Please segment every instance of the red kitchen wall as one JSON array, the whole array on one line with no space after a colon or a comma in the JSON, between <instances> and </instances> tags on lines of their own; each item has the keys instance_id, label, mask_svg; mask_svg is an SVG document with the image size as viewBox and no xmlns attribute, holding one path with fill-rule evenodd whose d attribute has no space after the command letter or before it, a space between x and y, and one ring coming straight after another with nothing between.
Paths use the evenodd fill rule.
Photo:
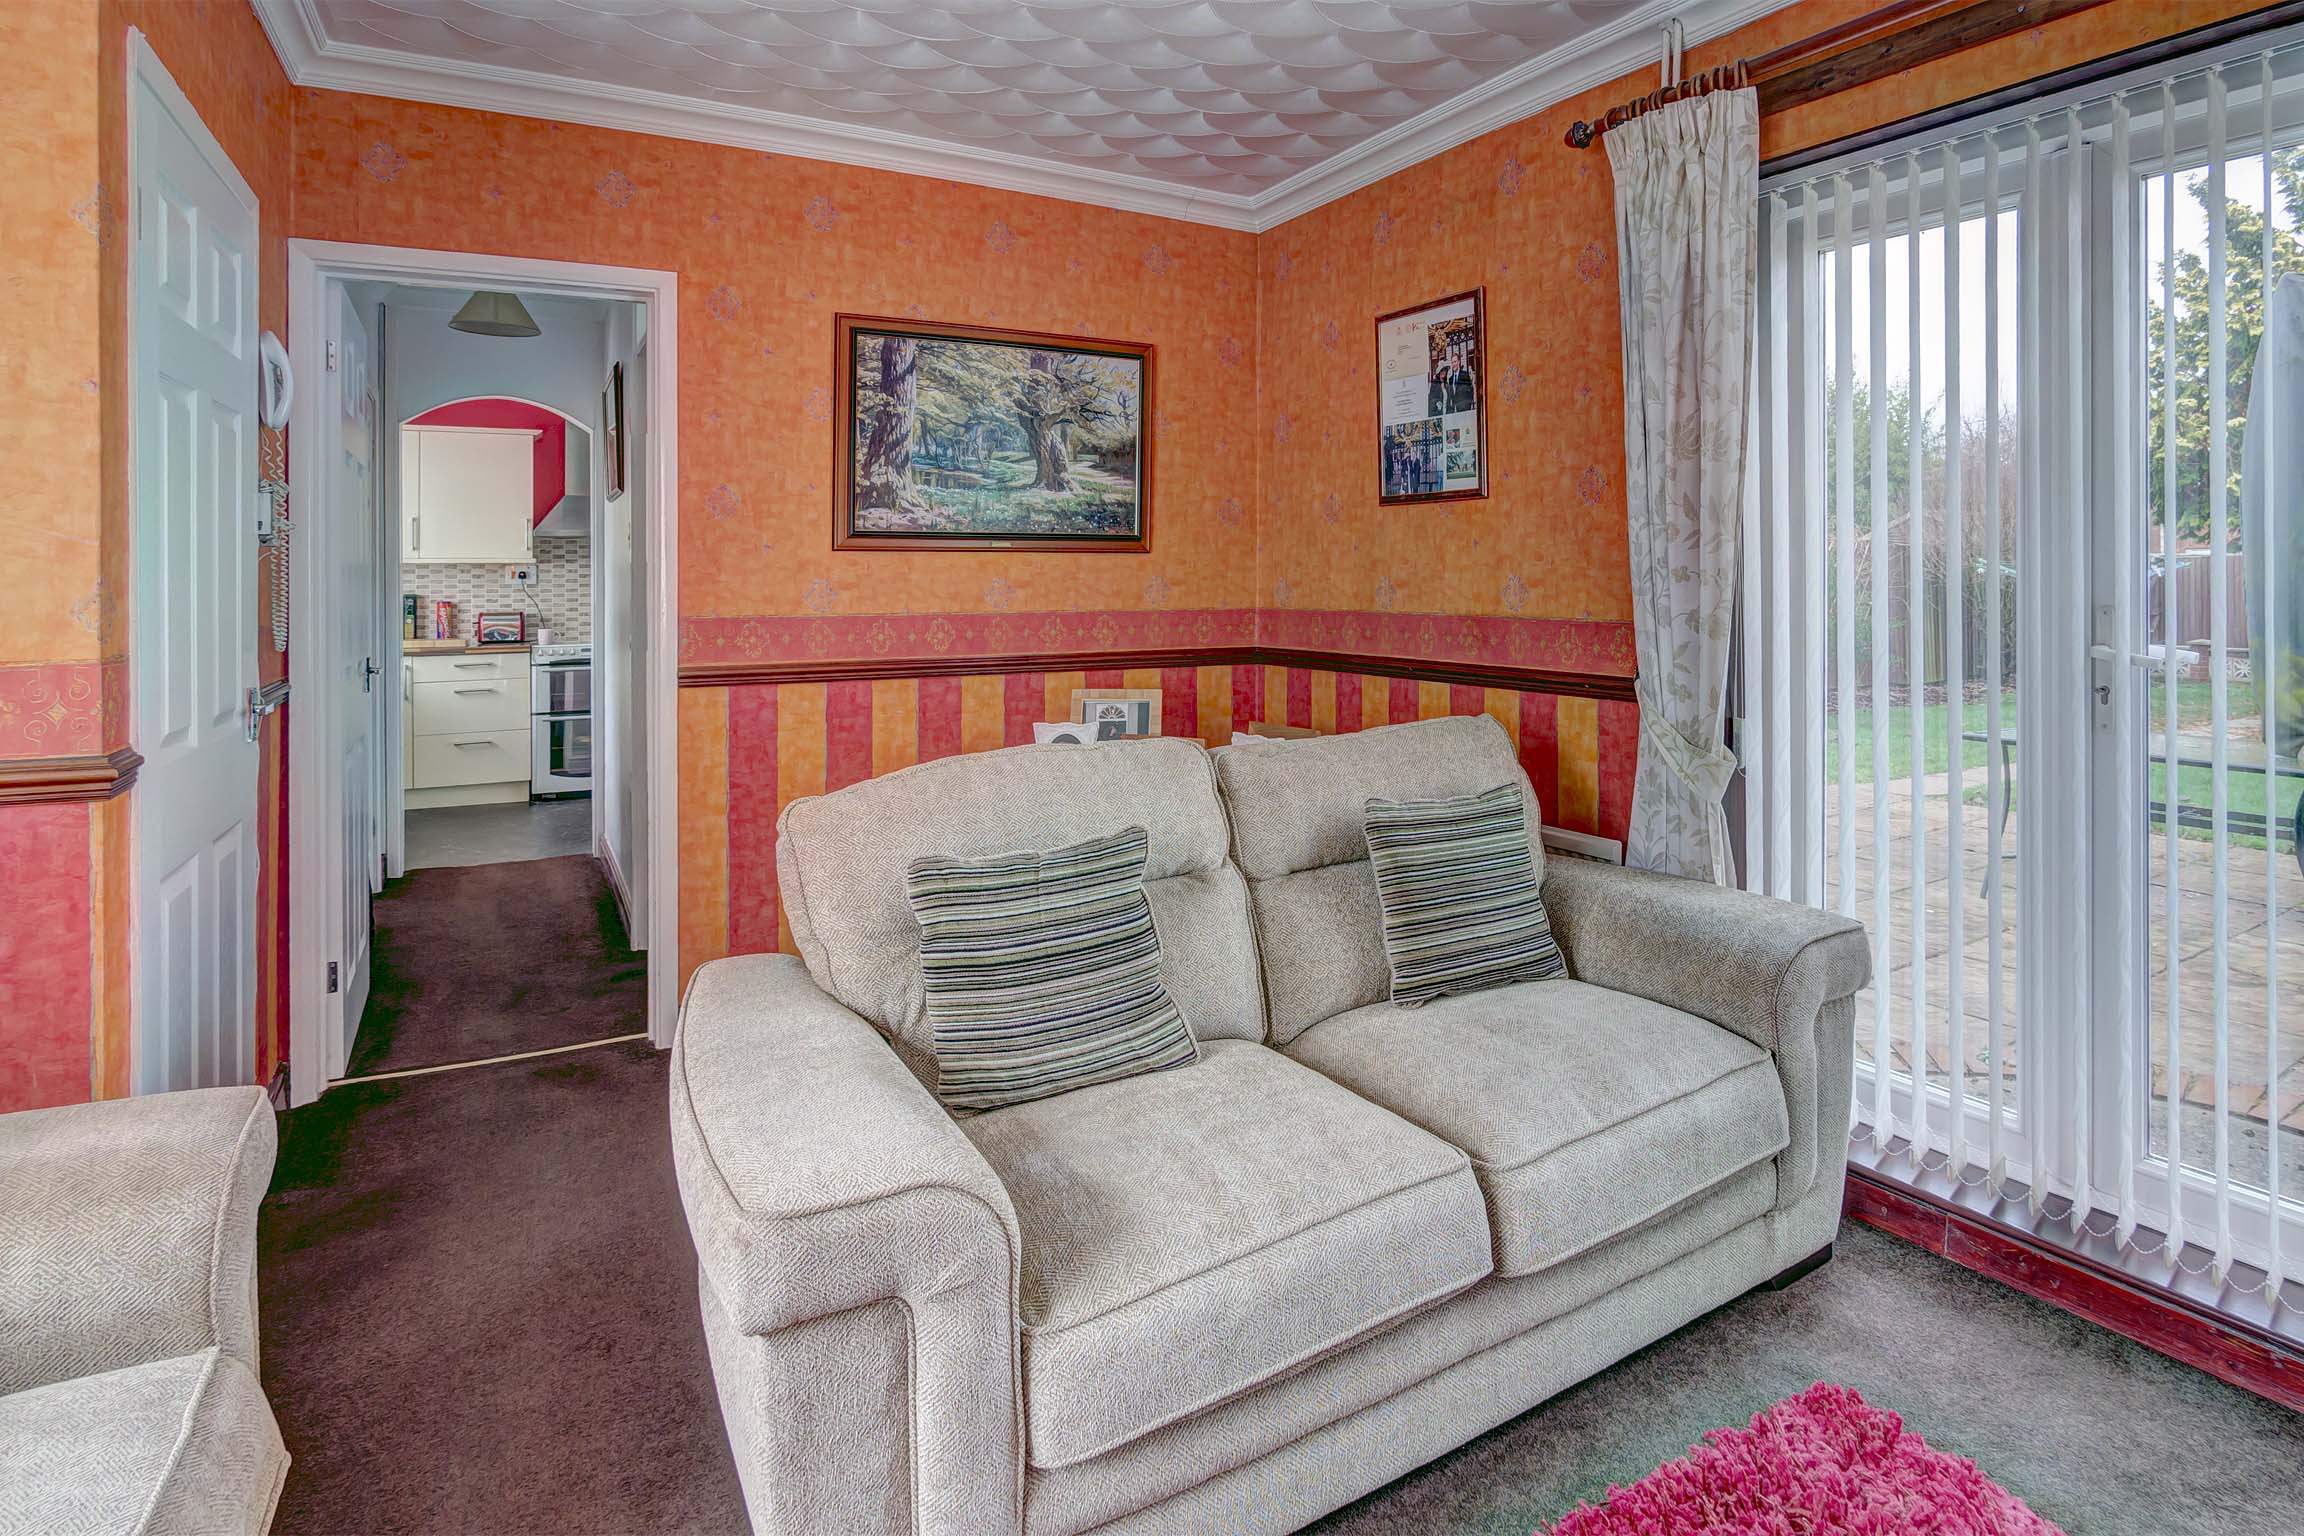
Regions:
<instances>
[{"instance_id":1,"label":"red kitchen wall","mask_svg":"<svg viewBox=\"0 0 2304 1536\"><path fill-rule=\"evenodd\" d=\"M566 419L556 412L521 401L497 398L483 398L446 404L412 418L410 424L533 429L540 433L535 445L533 474L534 494L533 521L540 524L566 492Z\"/></svg>"}]
</instances>

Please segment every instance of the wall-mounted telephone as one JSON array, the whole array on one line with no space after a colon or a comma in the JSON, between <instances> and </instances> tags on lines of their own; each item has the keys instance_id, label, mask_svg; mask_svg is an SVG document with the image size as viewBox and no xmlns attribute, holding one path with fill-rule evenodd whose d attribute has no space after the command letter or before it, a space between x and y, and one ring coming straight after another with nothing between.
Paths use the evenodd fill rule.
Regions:
<instances>
[{"instance_id":1,"label":"wall-mounted telephone","mask_svg":"<svg viewBox=\"0 0 2304 1536\"><path fill-rule=\"evenodd\" d=\"M260 468L256 513L258 543L272 550L272 627L275 650L284 653L288 647L289 607L289 539L294 527L287 517L288 489L285 466L284 435L294 397L294 376L287 350L274 332L264 331L258 341L259 378Z\"/></svg>"}]
</instances>

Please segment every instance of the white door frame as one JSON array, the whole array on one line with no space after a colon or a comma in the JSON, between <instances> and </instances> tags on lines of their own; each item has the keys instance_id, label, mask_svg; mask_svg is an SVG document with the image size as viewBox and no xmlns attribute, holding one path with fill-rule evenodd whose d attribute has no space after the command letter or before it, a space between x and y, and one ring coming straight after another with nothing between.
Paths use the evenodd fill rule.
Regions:
<instances>
[{"instance_id":1,"label":"white door frame","mask_svg":"<svg viewBox=\"0 0 2304 1536\"><path fill-rule=\"evenodd\" d=\"M366 281L449 288L515 288L529 293L641 303L655 349L649 377L649 425L640 472L646 476L645 537L651 564L645 624L649 668L648 821L651 887L646 1014L650 1039L660 1049L671 1044L677 1005L677 817L675 752L677 712L677 277L673 272L574 262L298 239L288 241L290 344L294 368L305 386L297 391L291 418L291 508L318 506L323 492L321 465L292 446L323 440L327 283ZM289 733L289 907L291 914L326 910L341 886L338 809L327 741L292 715ZM325 932L291 918L289 1028L290 1103L309 1104L327 1085L323 1047L336 999L327 992ZM305 630L292 628L289 672L292 696L318 696L332 673L322 646L300 643ZM320 539L300 536L292 540L292 591L322 591ZM380 564L397 562L396 540L380 547Z\"/></svg>"}]
</instances>

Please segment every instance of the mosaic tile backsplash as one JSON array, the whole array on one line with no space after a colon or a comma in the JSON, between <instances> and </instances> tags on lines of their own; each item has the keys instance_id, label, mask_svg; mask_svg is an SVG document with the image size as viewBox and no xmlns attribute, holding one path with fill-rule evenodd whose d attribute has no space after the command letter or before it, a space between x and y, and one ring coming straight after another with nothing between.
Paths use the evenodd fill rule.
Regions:
<instances>
[{"instance_id":1,"label":"mosaic tile backsplash","mask_svg":"<svg viewBox=\"0 0 2304 1536\"><path fill-rule=\"evenodd\" d=\"M403 564L401 592L418 596L419 636L430 638L433 603L443 599L455 604L453 617L458 636L469 637L480 611L527 611L531 637L539 627L551 627L558 643L590 641L592 596L589 538L538 538L535 543L538 585L526 592L509 582L504 564Z\"/></svg>"}]
</instances>

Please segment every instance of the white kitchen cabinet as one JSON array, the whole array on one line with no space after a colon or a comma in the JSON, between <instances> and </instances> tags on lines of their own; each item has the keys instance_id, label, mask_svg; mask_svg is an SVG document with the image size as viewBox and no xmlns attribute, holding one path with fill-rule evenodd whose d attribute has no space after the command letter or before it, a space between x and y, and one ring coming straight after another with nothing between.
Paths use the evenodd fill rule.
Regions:
<instances>
[{"instance_id":1,"label":"white kitchen cabinet","mask_svg":"<svg viewBox=\"0 0 2304 1536\"><path fill-rule=\"evenodd\" d=\"M401 547L403 563L524 563L533 558L534 454L538 431L530 429L411 425L401 428Z\"/></svg>"},{"instance_id":2,"label":"white kitchen cabinet","mask_svg":"<svg viewBox=\"0 0 2304 1536\"><path fill-rule=\"evenodd\" d=\"M530 655L521 652L421 654L406 659L405 707L406 803L412 809L444 805L526 800L530 792Z\"/></svg>"},{"instance_id":3,"label":"white kitchen cabinet","mask_svg":"<svg viewBox=\"0 0 2304 1536\"><path fill-rule=\"evenodd\" d=\"M487 732L454 732L437 735L418 735L413 743L415 790L462 789L469 786L508 786L518 792L514 798L526 800L530 770L530 736L526 728L515 731Z\"/></svg>"}]
</instances>

